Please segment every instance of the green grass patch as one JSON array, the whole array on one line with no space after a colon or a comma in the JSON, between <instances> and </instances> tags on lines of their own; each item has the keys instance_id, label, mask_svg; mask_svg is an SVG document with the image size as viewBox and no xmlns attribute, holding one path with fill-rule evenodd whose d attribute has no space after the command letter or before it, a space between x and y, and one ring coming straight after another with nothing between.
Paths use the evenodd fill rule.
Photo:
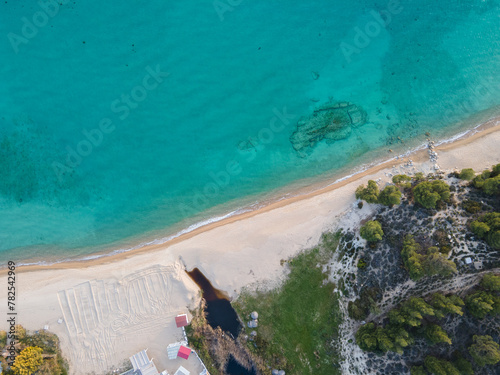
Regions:
<instances>
[{"instance_id":1,"label":"green grass patch","mask_svg":"<svg viewBox=\"0 0 500 375\"><path fill-rule=\"evenodd\" d=\"M338 328L342 320L338 304L338 296L334 293L335 285L327 281L327 276L322 271L322 267L331 257L339 241L340 233L333 238L329 237L318 247L302 253L288 262L291 271L288 278L281 287L275 290L264 292L259 291L255 292L243 291L233 305L244 321L248 321L247 316L253 311L259 312L259 327L255 329L258 334L254 341L248 341L249 348L260 357L272 368L283 369L289 374L306 375L304 374L331 375L340 374L337 364L339 359L335 350L331 343L338 335ZM248 334L253 329L246 328Z\"/></svg>"}]
</instances>

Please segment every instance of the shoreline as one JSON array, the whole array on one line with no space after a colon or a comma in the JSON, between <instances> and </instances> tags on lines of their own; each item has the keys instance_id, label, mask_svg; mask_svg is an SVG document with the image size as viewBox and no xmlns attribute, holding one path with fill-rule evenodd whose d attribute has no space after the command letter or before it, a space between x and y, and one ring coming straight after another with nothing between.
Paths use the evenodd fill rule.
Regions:
<instances>
[{"instance_id":1,"label":"shoreline","mask_svg":"<svg viewBox=\"0 0 500 375\"><path fill-rule=\"evenodd\" d=\"M369 175L377 173L384 169L388 169L391 165L401 167L410 157L414 162L421 163L428 159L424 143L404 153L365 167L361 166L359 171L337 178L333 176L324 180L290 191L279 198L272 199L267 202L260 202L255 210L250 206L242 207L227 213L197 222L169 236L148 242L144 242L126 249L109 249L75 259L68 258L46 264L31 263L27 260L18 263L17 272L32 272L42 270L51 270L77 268L86 268L113 262L140 254L157 251L172 246L208 231L258 215L335 190ZM500 132L500 117L494 117L481 124L440 141L436 141L435 149L438 153L468 144L495 132ZM7 274L7 269L0 269L0 275ZM278 190L286 190L285 186Z\"/></svg>"},{"instance_id":2,"label":"shoreline","mask_svg":"<svg viewBox=\"0 0 500 375\"><path fill-rule=\"evenodd\" d=\"M312 191L306 191L320 185L308 186L298 195L273 203L259 209L196 229L167 243L143 247L137 250L87 261L62 263L51 266L30 266L16 268L16 322L29 330L47 329L59 337L64 356L68 359L72 375L99 373L104 369L115 369L132 354L147 348L159 368L171 368L172 364L165 355L166 345L184 339L175 324L175 316L186 313L199 303L200 290L185 272L196 267L208 278L214 287L227 293L230 299L236 298L244 288L265 290L278 286L288 273L283 261L317 245L323 233L342 229L357 232L361 223L373 215L376 206L368 204L359 209L354 194L356 187L375 179L381 189L390 180L392 175L402 173L431 172L435 163L429 160L426 148L410 155L414 163L408 163L408 157L387 161L347 178ZM438 162L444 172L465 167L480 171L500 162L500 118L496 118L469 132L453 142L444 143L434 148L438 155ZM7 271L0 272L0 282L8 283ZM0 304L8 305L7 293L0 295ZM0 329L9 328L6 320Z\"/></svg>"}]
</instances>

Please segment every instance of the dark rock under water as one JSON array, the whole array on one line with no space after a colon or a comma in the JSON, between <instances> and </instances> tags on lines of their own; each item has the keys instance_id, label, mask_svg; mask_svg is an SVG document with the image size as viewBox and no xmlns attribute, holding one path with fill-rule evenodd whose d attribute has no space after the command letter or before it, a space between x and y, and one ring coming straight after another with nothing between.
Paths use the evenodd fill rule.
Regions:
<instances>
[{"instance_id":1,"label":"dark rock under water","mask_svg":"<svg viewBox=\"0 0 500 375\"><path fill-rule=\"evenodd\" d=\"M329 102L314 110L311 115L300 118L297 124L297 128L290 137L290 141L294 149L298 152L299 156L304 157L315 147L317 143L323 140L330 142L346 138L351 134L353 127L364 125L367 117L366 112L361 108L349 102Z\"/></svg>"}]
</instances>

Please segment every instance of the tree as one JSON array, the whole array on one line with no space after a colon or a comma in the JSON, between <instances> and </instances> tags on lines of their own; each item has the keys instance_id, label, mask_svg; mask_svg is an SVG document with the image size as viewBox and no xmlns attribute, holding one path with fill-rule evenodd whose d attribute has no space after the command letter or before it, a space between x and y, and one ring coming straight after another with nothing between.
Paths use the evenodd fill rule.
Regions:
<instances>
[{"instance_id":1,"label":"tree","mask_svg":"<svg viewBox=\"0 0 500 375\"><path fill-rule=\"evenodd\" d=\"M374 323L367 323L359 328L355 335L356 342L360 348L366 351L375 351L377 348L376 327Z\"/></svg>"},{"instance_id":2,"label":"tree","mask_svg":"<svg viewBox=\"0 0 500 375\"><path fill-rule=\"evenodd\" d=\"M471 363L462 356L457 353L458 354L453 362L454 365L459 371L461 375L474 375L474 371Z\"/></svg>"},{"instance_id":3,"label":"tree","mask_svg":"<svg viewBox=\"0 0 500 375\"><path fill-rule=\"evenodd\" d=\"M14 374L19 375L30 375L36 372L43 363L42 349L38 347L29 346L22 350L16 358L14 363L12 367Z\"/></svg>"},{"instance_id":4,"label":"tree","mask_svg":"<svg viewBox=\"0 0 500 375\"><path fill-rule=\"evenodd\" d=\"M395 186L394 185L390 185L386 187L380 193L378 197L378 202L381 204L392 207L392 206L400 204L400 200L402 195L400 190Z\"/></svg>"},{"instance_id":5,"label":"tree","mask_svg":"<svg viewBox=\"0 0 500 375\"><path fill-rule=\"evenodd\" d=\"M425 366L427 370L431 373L435 375L460 375L459 371L449 362L445 360L442 360L432 356L427 356L424 361Z\"/></svg>"},{"instance_id":6,"label":"tree","mask_svg":"<svg viewBox=\"0 0 500 375\"><path fill-rule=\"evenodd\" d=\"M500 275L495 275L492 273L488 273L483 276L483 278L481 282L481 287L487 290L492 291L500 291Z\"/></svg>"},{"instance_id":7,"label":"tree","mask_svg":"<svg viewBox=\"0 0 500 375\"><path fill-rule=\"evenodd\" d=\"M381 225L378 221L374 220L376 221L371 221L367 223L362 227L361 226L360 233L361 237L370 242L374 242L382 240L382 236L384 235Z\"/></svg>"},{"instance_id":8,"label":"tree","mask_svg":"<svg viewBox=\"0 0 500 375\"><path fill-rule=\"evenodd\" d=\"M403 186L401 187L407 188L411 187L411 182L410 184L411 178L410 176L404 175L399 174L394 176L393 175L392 182L398 186Z\"/></svg>"},{"instance_id":9,"label":"tree","mask_svg":"<svg viewBox=\"0 0 500 375\"><path fill-rule=\"evenodd\" d=\"M486 235L490 230L490 228L486 223L482 222L476 220L471 223L471 229L475 235L476 234L479 238L484 238Z\"/></svg>"},{"instance_id":10,"label":"tree","mask_svg":"<svg viewBox=\"0 0 500 375\"><path fill-rule=\"evenodd\" d=\"M432 344L445 343L451 345L452 341L451 340L445 331L439 326L435 324L429 324L431 325L427 325L424 329L424 333L426 337Z\"/></svg>"},{"instance_id":11,"label":"tree","mask_svg":"<svg viewBox=\"0 0 500 375\"><path fill-rule=\"evenodd\" d=\"M421 247L414 239L412 235L406 235L403 241L403 248L401 253L405 267L408 269L411 279L416 281L422 278L425 273L422 264L424 260L424 256L417 252L420 251Z\"/></svg>"},{"instance_id":12,"label":"tree","mask_svg":"<svg viewBox=\"0 0 500 375\"><path fill-rule=\"evenodd\" d=\"M438 247L429 247L427 256L424 261L423 265L425 273L429 276L438 275L447 277L457 272L456 264L452 261L447 259L442 253L440 253Z\"/></svg>"},{"instance_id":13,"label":"tree","mask_svg":"<svg viewBox=\"0 0 500 375\"><path fill-rule=\"evenodd\" d=\"M463 180L471 180L475 177L475 173L473 169L471 168L465 168L467 169L462 169L462 170L459 175L459 178Z\"/></svg>"},{"instance_id":14,"label":"tree","mask_svg":"<svg viewBox=\"0 0 500 375\"><path fill-rule=\"evenodd\" d=\"M495 177L499 175L500 175L500 164L499 164L492 166L492 168L491 177Z\"/></svg>"},{"instance_id":15,"label":"tree","mask_svg":"<svg viewBox=\"0 0 500 375\"><path fill-rule=\"evenodd\" d=\"M491 246L496 249L500 249L500 212L490 212L480 217L477 221L473 221L471 224L471 229L477 236L481 238L485 238L487 243Z\"/></svg>"},{"instance_id":16,"label":"tree","mask_svg":"<svg viewBox=\"0 0 500 375\"><path fill-rule=\"evenodd\" d=\"M393 325L389 324L387 328L386 327L387 332L393 343L393 351L399 354L403 354L403 349L413 344L414 340L410 333L401 326Z\"/></svg>"},{"instance_id":17,"label":"tree","mask_svg":"<svg viewBox=\"0 0 500 375\"><path fill-rule=\"evenodd\" d=\"M480 291L472 294L466 297L466 305L471 314L477 318L482 319L488 314L494 310L495 301L494 296L484 291Z\"/></svg>"},{"instance_id":18,"label":"tree","mask_svg":"<svg viewBox=\"0 0 500 375\"><path fill-rule=\"evenodd\" d=\"M416 202L423 206L425 208L436 208L436 204L440 201L448 201L450 197L450 190L449 186L444 181L438 180L433 181L425 181L418 184L413 190L413 194Z\"/></svg>"},{"instance_id":19,"label":"tree","mask_svg":"<svg viewBox=\"0 0 500 375\"><path fill-rule=\"evenodd\" d=\"M410 372L411 375L427 375L427 371L425 370L423 366L412 366Z\"/></svg>"},{"instance_id":20,"label":"tree","mask_svg":"<svg viewBox=\"0 0 500 375\"><path fill-rule=\"evenodd\" d=\"M500 194L500 176L495 176L497 177L485 179L482 189L486 194L491 195Z\"/></svg>"},{"instance_id":21,"label":"tree","mask_svg":"<svg viewBox=\"0 0 500 375\"><path fill-rule=\"evenodd\" d=\"M455 295L451 295L447 297L439 293L436 293L431 296L430 304L434 309L436 318L442 318L450 313L456 314L461 316L463 315L462 306L464 306L464 302L459 296Z\"/></svg>"},{"instance_id":22,"label":"tree","mask_svg":"<svg viewBox=\"0 0 500 375\"><path fill-rule=\"evenodd\" d=\"M368 181L368 185L365 189L364 185L360 185L356 190L355 195L357 199L362 199L366 201L368 203L377 203L378 201L379 188L375 181L371 180Z\"/></svg>"},{"instance_id":23,"label":"tree","mask_svg":"<svg viewBox=\"0 0 500 375\"><path fill-rule=\"evenodd\" d=\"M497 364L500 360L500 348L499 344L494 341L491 336L481 336L473 335L473 344L469 348L469 352L472 357L477 364L481 367L487 365L493 365Z\"/></svg>"}]
</instances>

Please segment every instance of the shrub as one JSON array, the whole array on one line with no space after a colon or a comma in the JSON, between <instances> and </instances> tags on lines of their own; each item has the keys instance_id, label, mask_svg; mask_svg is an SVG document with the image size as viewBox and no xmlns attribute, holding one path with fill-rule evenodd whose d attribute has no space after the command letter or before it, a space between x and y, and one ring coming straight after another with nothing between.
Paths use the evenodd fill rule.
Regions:
<instances>
[{"instance_id":1,"label":"shrub","mask_svg":"<svg viewBox=\"0 0 500 375\"><path fill-rule=\"evenodd\" d=\"M497 298L491 294L485 291L481 291L468 295L466 298L466 305L470 313L477 318L482 319L490 313L495 312L495 304L499 302Z\"/></svg>"},{"instance_id":2,"label":"shrub","mask_svg":"<svg viewBox=\"0 0 500 375\"><path fill-rule=\"evenodd\" d=\"M431 356L427 356L424 361L425 366L427 370L431 373L435 375L460 375L459 371L455 368L453 364L445 360L439 359L435 357Z\"/></svg>"},{"instance_id":3,"label":"shrub","mask_svg":"<svg viewBox=\"0 0 500 375\"><path fill-rule=\"evenodd\" d=\"M393 185L390 185L386 187L380 193L378 197L378 202L381 204L391 207L395 205L400 204L401 196L402 195L400 191L397 187Z\"/></svg>"},{"instance_id":4,"label":"shrub","mask_svg":"<svg viewBox=\"0 0 500 375\"><path fill-rule=\"evenodd\" d=\"M466 169L462 169L462 170L459 175L459 178L463 180L468 180L468 181L472 180L475 176L475 173L473 169L472 168L468 168Z\"/></svg>"},{"instance_id":5,"label":"shrub","mask_svg":"<svg viewBox=\"0 0 500 375\"><path fill-rule=\"evenodd\" d=\"M486 214L482 216L477 220L471 223L471 230L480 238L485 238L487 243L491 246L496 249L500 249L500 213L496 212L492 212Z\"/></svg>"},{"instance_id":6,"label":"shrub","mask_svg":"<svg viewBox=\"0 0 500 375\"><path fill-rule=\"evenodd\" d=\"M360 185L356 190L355 195L357 199L362 199L366 201L368 203L377 203L378 201L379 188L375 181L371 180L368 181L368 185L365 189L364 185Z\"/></svg>"},{"instance_id":7,"label":"shrub","mask_svg":"<svg viewBox=\"0 0 500 375\"><path fill-rule=\"evenodd\" d=\"M425 370L423 366L412 366L410 372L411 375L427 375L427 371Z\"/></svg>"},{"instance_id":8,"label":"shrub","mask_svg":"<svg viewBox=\"0 0 500 375\"><path fill-rule=\"evenodd\" d=\"M425 208L436 208L437 201L448 201L450 197L450 190L449 186L444 181L438 180L433 181L425 181L418 184L413 190L415 201L421 205Z\"/></svg>"},{"instance_id":9,"label":"shrub","mask_svg":"<svg viewBox=\"0 0 500 375\"><path fill-rule=\"evenodd\" d=\"M376 221L371 221L367 223L362 227L361 226L360 233L361 237L368 241L369 242L374 242L382 240L382 238L384 234L381 225L378 221L374 220Z\"/></svg>"},{"instance_id":10,"label":"shrub","mask_svg":"<svg viewBox=\"0 0 500 375\"><path fill-rule=\"evenodd\" d=\"M482 189L486 194L491 195L500 194L500 175L493 178L489 178L485 180Z\"/></svg>"},{"instance_id":11,"label":"shrub","mask_svg":"<svg viewBox=\"0 0 500 375\"><path fill-rule=\"evenodd\" d=\"M495 275L491 273L489 273L484 275L482 280L481 283L481 287L487 290L492 291L500 291L500 276Z\"/></svg>"},{"instance_id":12,"label":"shrub","mask_svg":"<svg viewBox=\"0 0 500 375\"><path fill-rule=\"evenodd\" d=\"M462 202L462 206L466 212L473 214L480 212L478 211L481 211L482 207L481 203L471 200L466 200Z\"/></svg>"},{"instance_id":13,"label":"shrub","mask_svg":"<svg viewBox=\"0 0 500 375\"><path fill-rule=\"evenodd\" d=\"M400 175L402 174L393 176L392 181L395 184L402 187L407 188L411 187L411 177L410 177L406 175Z\"/></svg>"},{"instance_id":14,"label":"shrub","mask_svg":"<svg viewBox=\"0 0 500 375\"><path fill-rule=\"evenodd\" d=\"M33 347L32 346L24 348L16 358L14 363L12 369L16 375L30 375L34 373L39 369L43 362L42 349L38 347Z\"/></svg>"},{"instance_id":15,"label":"shrub","mask_svg":"<svg viewBox=\"0 0 500 375\"><path fill-rule=\"evenodd\" d=\"M472 357L476 363L480 366L490 365L494 365L500 362L500 349L499 344L494 341L491 336L480 336L474 335L473 340L474 344L469 347L469 352Z\"/></svg>"},{"instance_id":16,"label":"shrub","mask_svg":"<svg viewBox=\"0 0 500 375\"><path fill-rule=\"evenodd\" d=\"M459 353L457 353L456 358L453 362L454 366L458 369L461 375L474 375L474 371L471 363L467 360Z\"/></svg>"}]
</instances>

